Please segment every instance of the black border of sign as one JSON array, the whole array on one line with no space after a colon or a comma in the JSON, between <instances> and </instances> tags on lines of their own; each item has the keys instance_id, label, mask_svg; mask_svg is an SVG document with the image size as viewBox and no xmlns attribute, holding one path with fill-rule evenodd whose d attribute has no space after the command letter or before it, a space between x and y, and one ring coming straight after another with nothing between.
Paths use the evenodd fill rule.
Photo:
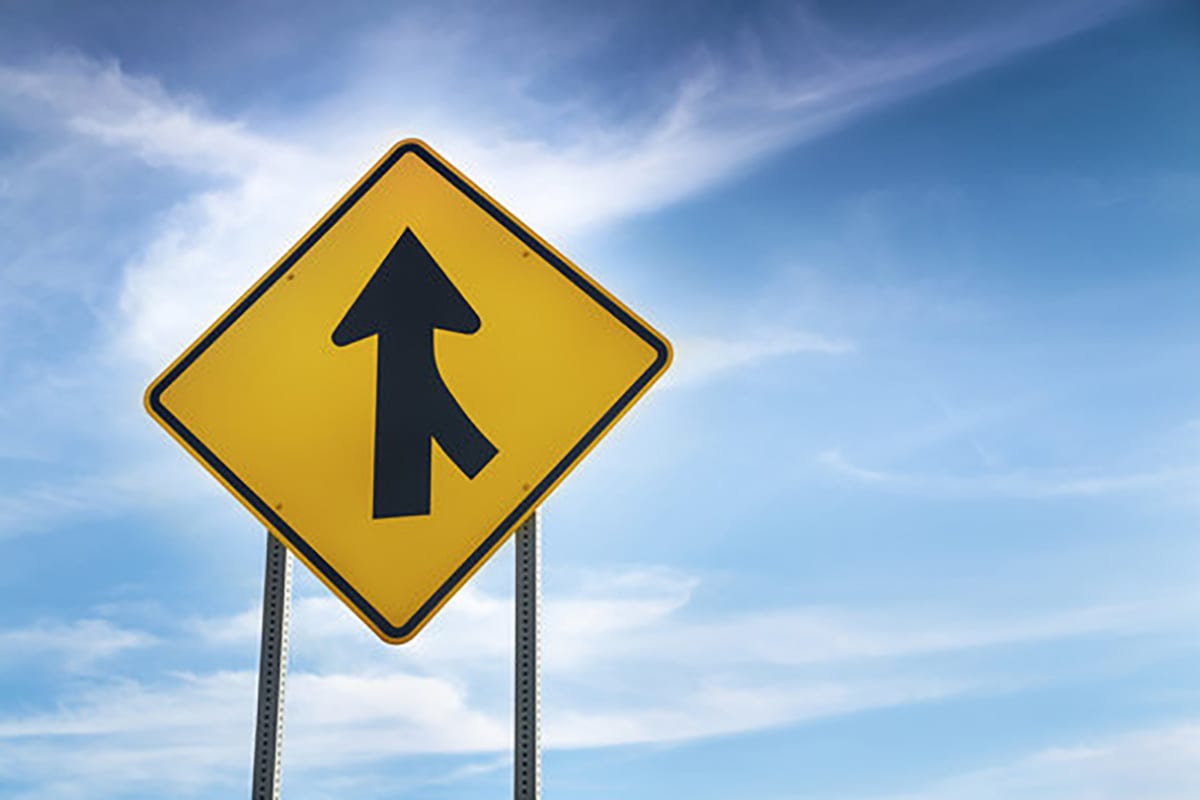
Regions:
<instances>
[{"instance_id":1,"label":"black border of sign","mask_svg":"<svg viewBox=\"0 0 1200 800\"><path fill-rule=\"evenodd\" d=\"M662 372L671 357L668 343L596 286L419 142L407 141L396 147L308 236L151 387L146 399L151 410L244 500L250 505L387 638L402 640L411 637L450 594L454 592L509 531L522 521L561 476L569 470L654 378ZM229 468L162 403L161 394L244 313L326 234L404 155L412 152L516 237L654 349L657 358L552 469L500 523L407 622L398 626L391 623L337 572L303 538Z\"/></svg>"}]
</instances>

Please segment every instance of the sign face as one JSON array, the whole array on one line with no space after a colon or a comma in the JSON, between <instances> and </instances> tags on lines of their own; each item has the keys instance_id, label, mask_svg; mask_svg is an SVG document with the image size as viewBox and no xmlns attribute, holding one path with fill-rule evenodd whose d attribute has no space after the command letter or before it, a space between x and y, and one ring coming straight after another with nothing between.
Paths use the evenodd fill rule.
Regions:
<instances>
[{"instance_id":1,"label":"sign face","mask_svg":"<svg viewBox=\"0 0 1200 800\"><path fill-rule=\"evenodd\" d=\"M665 339L420 141L406 139L385 155L322 220L153 382L146 393L146 409L383 639L396 644L411 639L662 373L672 357Z\"/></svg>"}]
</instances>

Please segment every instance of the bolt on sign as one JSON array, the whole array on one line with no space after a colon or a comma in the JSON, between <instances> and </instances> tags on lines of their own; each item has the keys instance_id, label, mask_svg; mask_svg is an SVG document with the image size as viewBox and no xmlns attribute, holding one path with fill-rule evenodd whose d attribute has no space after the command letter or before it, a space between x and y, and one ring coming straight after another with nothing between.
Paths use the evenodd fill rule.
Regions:
<instances>
[{"instance_id":1,"label":"bolt on sign","mask_svg":"<svg viewBox=\"0 0 1200 800\"><path fill-rule=\"evenodd\" d=\"M150 384L145 401L149 413L378 634L392 644L411 639L665 370L672 356L667 340L421 141L407 140L396 145L279 261Z\"/></svg>"}]
</instances>

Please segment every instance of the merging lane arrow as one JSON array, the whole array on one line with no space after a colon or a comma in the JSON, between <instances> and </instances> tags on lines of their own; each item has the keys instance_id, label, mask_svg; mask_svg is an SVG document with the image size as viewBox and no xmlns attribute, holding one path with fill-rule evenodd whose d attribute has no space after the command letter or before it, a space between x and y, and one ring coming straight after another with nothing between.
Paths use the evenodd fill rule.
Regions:
<instances>
[{"instance_id":1,"label":"merging lane arrow","mask_svg":"<svg viewBox=\"0 0 1200 800\"><path fill-rule=\"evenodd\" d=\"M480 318L413 233L406 228L331 335L335 346L345 346L372 336L378 336L373 499L374 519L430 514L432 440L436 439L441 448L467 477L474 478L499 452L464 412L439 373L434 350L435 328L470 335L480 330Z\"/></svg>"}]
</instances>

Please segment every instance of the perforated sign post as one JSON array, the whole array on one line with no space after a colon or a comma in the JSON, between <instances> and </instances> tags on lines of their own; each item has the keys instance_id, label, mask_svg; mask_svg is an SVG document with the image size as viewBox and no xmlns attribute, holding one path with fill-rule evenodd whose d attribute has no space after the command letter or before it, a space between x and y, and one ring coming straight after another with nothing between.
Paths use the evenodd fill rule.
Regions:
<instances>
[{"instance_id":1,"label":"perforated sign post","mask_svg":"<svg viewBox=\"0 0 1200 800\"><path fill-rule=\"evenodd\" d=\"M529 544L536 559L536 507L667 368L672 353L666 339L422 142L408 139L394 146L302 239L154 381L145 395L148 412L386 643L409 641L522 523L528 520Z\"/></svg>"}]
</instances>

